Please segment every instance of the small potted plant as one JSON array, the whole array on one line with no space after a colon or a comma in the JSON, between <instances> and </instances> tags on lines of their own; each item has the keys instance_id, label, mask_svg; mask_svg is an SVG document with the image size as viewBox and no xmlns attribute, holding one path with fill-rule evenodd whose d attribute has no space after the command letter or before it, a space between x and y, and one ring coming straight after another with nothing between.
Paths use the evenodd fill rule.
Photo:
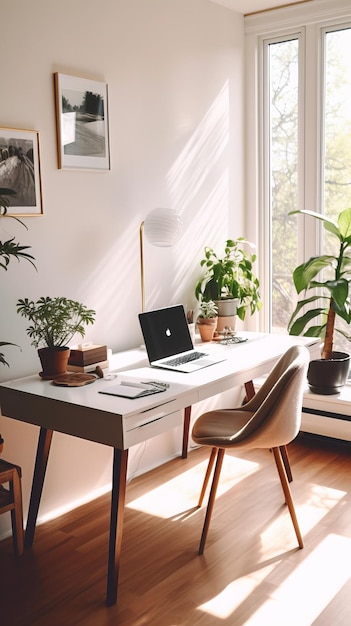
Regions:
<instances>
[{"instance_id":1,"label":"small potted plant","mask_svg":"<svg viewBox=\"0 0 351 626\"><path fill-rule=\"evenodd\" d=\"M37 347L42 366L41 378L52 379L59 375L66 373L68 360L70 353L69 343L75 334L79 334L81 338L85 336L85 326L95 321L95 311L78 302L62 297L40 297L36 302L28 299L20 299L17 303L17 312L22 316L28 319L31 324L26 330L33 346ZM59 358L58 367L53 363Z\"/></svg>"},{"instance_id":2,"label":"small potted plant","mask_svg":"<svg viewBox=\"0 0 351 626\"><path fill-rule=\"evenodd\" d=\"M221 320L222 317L233 318L236 314L243 322L248 308L251 314L260 310L262 306L259 288L259 281L253 270L253 265L256 260L256 255L248 252L244 246L254 246L242 236L234 240L228 239L225 244L224 255L221 259L211 247L204 247L205 255L199 265L205 269L205 273L197 282L195 288L195 297L199 300L212 300L216 302L218 309L218 315L224 326L228 326L228 320Z\"/></svg>"},{"instance_id":3,"label":"small potted plant","mask_svg":"<svg viewBox=\"0 0 351 626\"><path fill-rule=\"evenodd\" d=\"M10 261L14 259L14 258L18 260L24 259L30 262L35 267L33 256L27 252L30 246L24 246L20 244L13 237L4 241L0 240L0 267L7 272ZM0 188L0 217L7 217L15 220L27 229L27 226L15 216L8 216L7 212L10 202L10 198L16 196L16 192L14 190L7 188ZM0 364L9 366L8 362L6 361L4 353L0 351ZM16 346L16 344L5 341L0 341L0 347L9 346Z\"/></svg>"},{"instance_id":4,"label":"small potted plant","mask_svg":"<svg viewBox=\"0 0 351 626\"><path fill-rule=\"evenodd\" d=\"M298 294L311 290L313 295L298 301L289 321L288 329L290 334L317 337L323 339L321 359L315 360L310 363L307 377L311 388L317 393L324 394L337 393L345 383L348 374L350 357L349 353L333 351L335 331L351 341L349 333L336 325L337 317L350 325L351 319L351 307L349 294L351 279L351 207L340 213L336 222L316 212L305 210L294 211L289 214L303 214L322 221L325 230L335 238L335 254L325 254L311 258L297 267L293 273L294 284Z\"/></svg>"},{"instance_id":5,"label":"small potted plant","mask_svg":"<svg viewBox=\"0 0 351 626\"><path fill-rule=\"evenodd\" d=\"M218 317L218 308L216 304L213 300L202 300L200 305L199 314L197 321L201 339L204 342L212 340L216 329Z\"/></svg>"}]
</instances>

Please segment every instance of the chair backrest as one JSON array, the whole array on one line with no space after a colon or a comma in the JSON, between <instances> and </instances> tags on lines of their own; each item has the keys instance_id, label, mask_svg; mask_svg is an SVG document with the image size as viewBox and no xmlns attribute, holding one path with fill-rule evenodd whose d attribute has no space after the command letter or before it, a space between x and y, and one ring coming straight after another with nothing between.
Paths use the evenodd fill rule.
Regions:
<instances>
[{"instance_id":1,"label":"chair backrest","mask_svg":"<svg viewBox=\"0 0 351 626\"><path fill-rule=\"evenodd\" d=\"M249 421L235 437L236 444L242 441L244 445L251 444L255 447L276 447L287 444L295 438L300 428L303 394L309 360L309 350L303 346L292 346L281 358L277 363L258 392L242 409L254 413Z\"/></svg>"}]
</instances>

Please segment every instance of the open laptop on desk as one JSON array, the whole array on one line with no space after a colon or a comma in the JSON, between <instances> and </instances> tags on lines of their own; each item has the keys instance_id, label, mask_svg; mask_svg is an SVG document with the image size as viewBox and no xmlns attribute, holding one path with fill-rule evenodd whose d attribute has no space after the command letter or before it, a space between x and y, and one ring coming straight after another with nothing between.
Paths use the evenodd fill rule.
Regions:
<instances>
[{"instance_id":1,"label":"open laptop on desk","mask_svg":"<svg viewBox=\"0 0 351 626\"><path fill-rule=\"evenodd\" d=\"M187 322L183 305L176 305L139 314L139 320L150 365L155 367L182 372L192 372L215 364L226 359L223 357L211 357L203 351L194 349Z\"/></svg>"}]
</instances>

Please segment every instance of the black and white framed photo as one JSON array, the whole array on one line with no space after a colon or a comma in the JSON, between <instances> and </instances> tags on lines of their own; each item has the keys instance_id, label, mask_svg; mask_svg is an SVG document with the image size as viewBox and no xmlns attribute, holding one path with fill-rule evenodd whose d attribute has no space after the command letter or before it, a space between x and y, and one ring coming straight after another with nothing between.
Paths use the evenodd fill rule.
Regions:
<instances>
[{"instance_id":1,"label":"black and white framed photo","mask_svg":"<svg viewBox=\"0 0 351 626\"><path fill-rule=\"evenodd\" d=\"M110 170L108 119L107 84L102 82L56 73L54 75L55 85L58 150L58 168Z\"/></svg>"},{"instance_id":2,"label":"black and white framed photo","mask_svg":"<svg viewBox=\"0 0 351 626\"><path fill-rule=\"evenodd\" d=\"M35 130L30 130L6 128L0 128L0 188L11 189L17 194L10 198L7 214L21 217L43 215L41 178L40 171L39 132Z\"/></svg>"}]
</instances>

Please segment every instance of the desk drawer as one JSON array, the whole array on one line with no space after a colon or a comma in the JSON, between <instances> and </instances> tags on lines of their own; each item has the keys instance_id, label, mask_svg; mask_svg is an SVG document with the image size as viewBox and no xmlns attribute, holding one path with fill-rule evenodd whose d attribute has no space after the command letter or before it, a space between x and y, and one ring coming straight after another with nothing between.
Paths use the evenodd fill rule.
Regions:
<instances>
[{"instance_id":1,"label":"desk drawer","mask_svg":"<svg viewBox=\"0 0 351 626\"><path fill-rule=\"evenodd\" d=\"M165 407L163 411L158 410L156 413L149 414L147 413L136 416L131 419L128 419L124 425L124 439L123 444L124 449L128 448L147 439L151 438L171 429L179 426L183 424L183 410L176 410L169 413L170 409Z\"/></svg>"}]
</instances>

